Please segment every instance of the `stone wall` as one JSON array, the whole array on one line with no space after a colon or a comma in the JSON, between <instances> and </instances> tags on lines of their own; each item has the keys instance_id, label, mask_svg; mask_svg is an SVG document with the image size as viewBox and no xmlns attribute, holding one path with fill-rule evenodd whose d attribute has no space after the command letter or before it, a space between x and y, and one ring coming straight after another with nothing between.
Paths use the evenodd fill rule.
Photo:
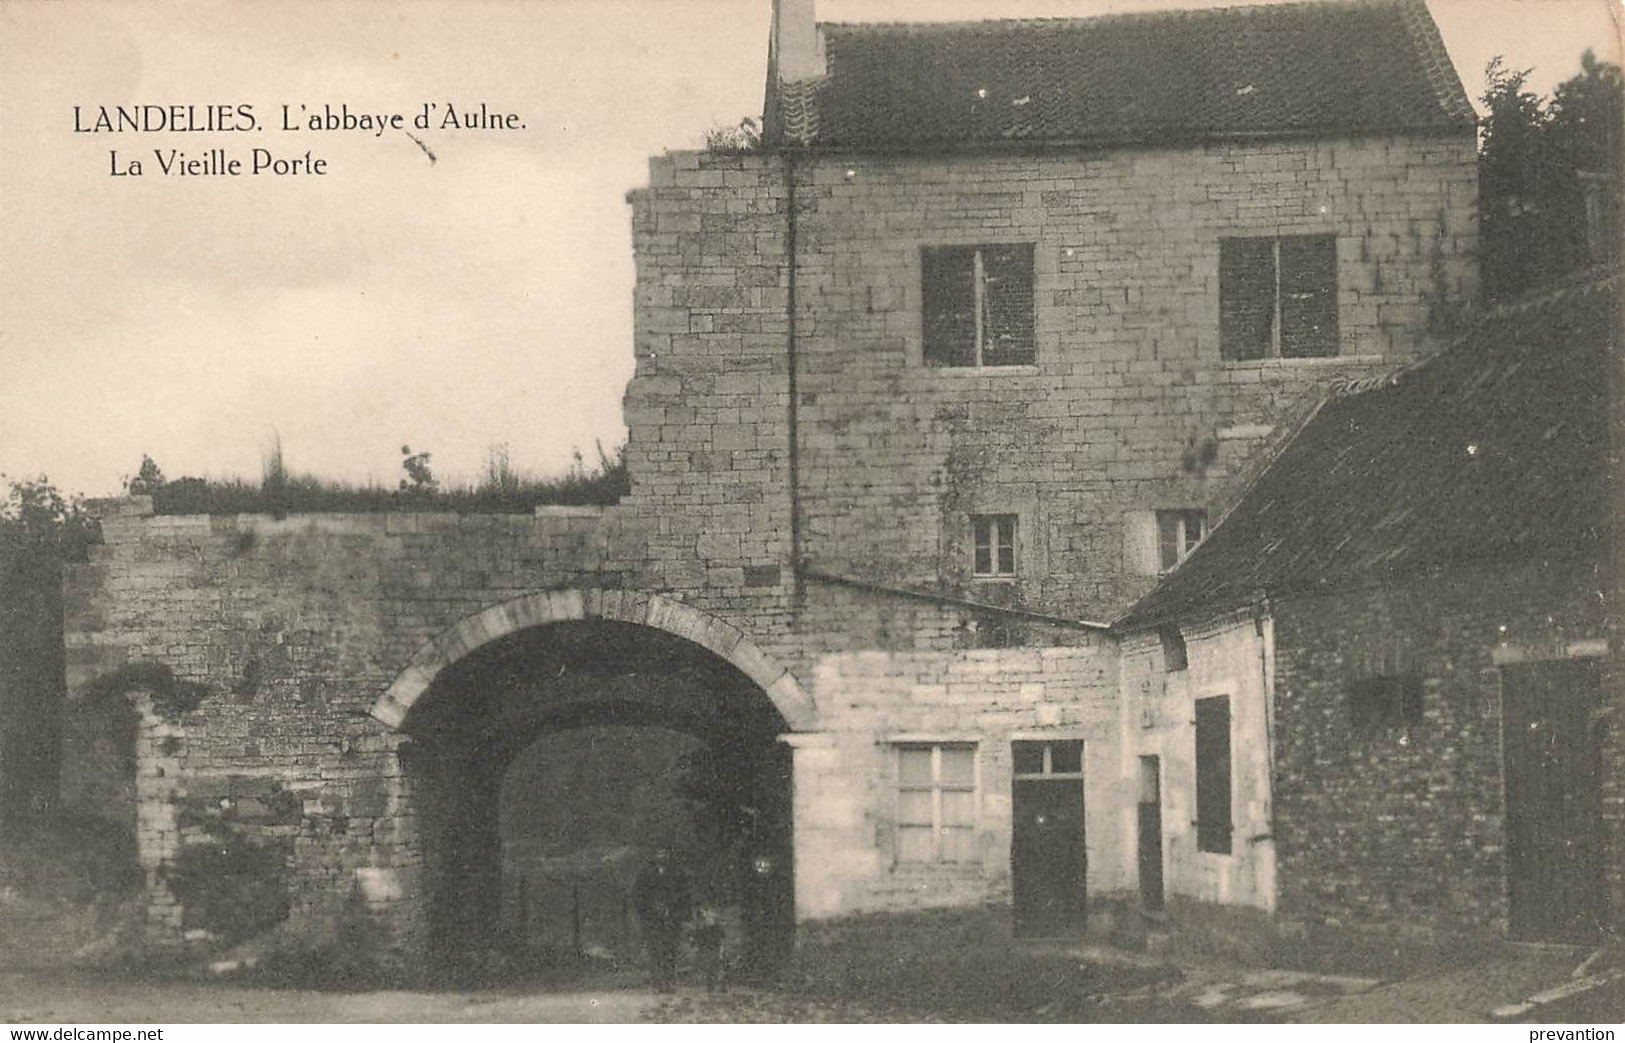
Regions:
<instances>
[{"instance_id":1,"label":"stone wall","mask_svg":"<svg viewBox=\"0 0 1625 1043\"><path fill-rule=\"evenodd\" d=\"M542 509L534 516L153 517L141 498L100 504L106 543L67 579L70 699L132 663L156 663L204 692L197 705L138 731L139 823L156 902L163 870L187 844L226 831L287 851L293 912L362 899L406 934L416 928L420 795L402 764L406 705L378 703L381 694L423 690L433 672L501 631L545 622L534 596L563 589L602 591L627 621L658 627L681 616L678 635L724 656L737 647L744 672L777 699L796 690L796 732L798 881L803 916L997 898L1007 890L1011 737L1085 739L1092 887L1128 886L1125 834L1112 817L1132 785L1112 649L1089 630L975 607L981 603L1081 619L1107 619L1155 579L1125 551L1155 507L1218 507L1289 411L1331 382L1378 373L1429 349L1429 301L1469 294L1475 183L1473 141L1453 138L1233 144L1181 149L929 157L869 157L671 154L651 162L649 187L633 192L636 371L625 397L631 494L610 509ZM1228 364L1218 359L1218 243L1221 235L1336 234L1342 356ZM992 370L942 370L922 365L920 247L985 242L1035 243L1036 364ZM981 863L913 875L888 862L895 782L888 751L907 738L977 743ZM969 513L1018 514L1017 576L990 581L969 577ZM1199 894L1264 893L1261 867L1234 876L1191 873ZM293 808L289 819L223 814L235 806Z\"/></svg>"},{"instance_id":2,"label":"stone wall","mask_svg":"<svg viewBox=\"0 0 1625 1043\"><path fill-rule=\"evenodd\" d=\"M798 918L815 919L844 914L975 904L1009 900L1013 740L1083 739L1089 887L1114 887L1113 869L1122 859L1112 824L1117 797L1116 648L1110 638L1096 636L1071 646L916 653L852 652L822 656L810 681L823 728L819 733L789 737L794 749ZM976 746L977 859L963 864L900 864L896 838L898 787L897 745L903 743L956 743Z\"/></svg>"},{"instance_id":3,"label":"stone wall","mask_svg":"<svg viewBox=\"0 0 1625 1043\"><path fill-rule=\"evenodd\" d=\"M1476 181L1474 141L1456 137L1217 145L1199 148L941 156L801 156L790 171L781 157L674 154L651 161L651 188L632 193L639 260L639 370L627 397L635 476L656 464L707 476L784 434L791 264L786 213L793 190L796 384L802 551L815 569L1084 618L1108 619L1155 579L1127 563L1128 516L1160 507L1221 506L1229 482L1286 409L1329 382L1379 372L1431 350L1431 326L1472 292ZM1338 239L1340 358L1224 363L1218 349L1218 261L1220 236L1333 233ZM985 242L1034 242L1036 364L987 370L922 365L920 247ZM990 582L969 577L968 513L1018 513L1018 578ZM782 461L753 458L741 480L781 489Z\"/></svg>"},{"instance_id":4,"label":"stone wall","mask_svg":"<svg viewBox=\"0 0 1625 1043\"><path fill-rule=\"evenodd\" d=\"M1504 937L1507 922L1500 674L1495 657L1509 650L1531 658L1560 657L1604 637L1605 624L1589 570L1531 565L1315 597L1296 597L1276 603L1276 813L1283 917L1302 922L1449 936L1454 932ZM1347 689L1362 663L1395 648L1403 667L1422 676L1422 723L1412 727L1358 731L1351 725ZM1612 834L1611 877L1618 889L1620 839L1618 802L1604 808ZM1618 721L1618 693L1604 681L1604 700L1615 700L1604 722ZM1617 750L1619 725L1607 722L1603 748ZM1617 794L1618 777L1605 782L1605 795Z\"/></svg>"}]
</instances>

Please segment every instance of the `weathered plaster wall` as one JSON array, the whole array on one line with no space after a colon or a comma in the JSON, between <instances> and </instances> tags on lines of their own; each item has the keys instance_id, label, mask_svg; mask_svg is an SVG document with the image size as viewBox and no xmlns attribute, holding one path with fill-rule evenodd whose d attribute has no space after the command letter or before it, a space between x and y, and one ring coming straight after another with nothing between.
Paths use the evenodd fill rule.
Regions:
<instances>
[{"instance_id":1,"label":"weathered plaster wall","mask_svg":"<svg viewBox=\"0 0 1625 1043\"><path fill-rule=\"evenodd\" d=\"M1165 894L1206 902L1249 906L1272 912L1276 907L1276 844L1272 826L1269 722L1273 709L1265 672L1272 635L1269 619L1256 623L1250 612L1183 628L1188 664L1185 670L1168 671L1157 634L1139 634L1125 639L1122 654L1122 754L1118 769L1125 780L1137 779L1141 755L1160 758ZM1197 847L1195 781L1196 775L1195 700L1227 695L1231 715L1232 841L1230 854L1199 851ZM1120 868L1129 887L1138 887L1136 794L1132 789L1115 808L1114 825L1127 860Z\"/></svg>"}]
</instances>

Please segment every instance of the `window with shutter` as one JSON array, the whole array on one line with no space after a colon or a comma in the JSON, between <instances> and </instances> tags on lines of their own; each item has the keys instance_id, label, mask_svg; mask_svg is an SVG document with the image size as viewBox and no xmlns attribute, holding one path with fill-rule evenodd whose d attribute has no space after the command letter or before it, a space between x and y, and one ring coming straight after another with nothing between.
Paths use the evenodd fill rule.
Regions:
<instances>
[{"instance_id":1,"label":"window with shutter","mask_svg":"<svg viewBox=\"0 0 1625 1043\"><path fill-rule=\"evenodd\" d=\"M1220 355L1227 361L1335 356L1338 352L1336 241L1332 234L1273 237L1223 238L1220 242Z\"/></svg>"},{"instance_id":2,"label":"window with shutter","mask_svg":"<svg viewBox=\"0 0 1625 1043\"><path fill-rule=\"evenodd\" d=\"M980 246L925 247L921 249L923 358L927 365L946 367L989 367L1029 365L1035 362L1033 264L1033 244L995 244Z\"/></svg>"}]
</instances>

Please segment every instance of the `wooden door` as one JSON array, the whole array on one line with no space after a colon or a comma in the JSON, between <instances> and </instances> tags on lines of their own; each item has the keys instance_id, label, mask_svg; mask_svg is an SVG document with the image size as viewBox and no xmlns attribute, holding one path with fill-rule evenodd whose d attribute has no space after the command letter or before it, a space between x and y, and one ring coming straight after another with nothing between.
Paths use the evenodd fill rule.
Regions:
<instances>
[{"instance_id":1,"label":"wooden door","mask_svg":"<svg viewBox=\"0 0 1625 1043\"><path fill-rule=\"evenodd\" d=\"M1085 841L1084 796L1080 741L1047 743L1017 743L1012 798L1012 878L1015 934L1019 937L1054 937L1081 934L1086 924L1086 893L1087 865Z\"/></svg>"},{"instance_id":2,"label":"wooden door","mask_svg":"<svg viewBox=\"0 0 1625 1043\"><path fill-rule=\"evenodd\" d=\"M1504 773L1506 809L1510 935L1517 940L1586 943L1598 941L1607 915L1607 893L1604 885L1605 847L1601 818L1600 684L1598 661L1578 658L1502 666Z\"/></svg>"}]
</instances>

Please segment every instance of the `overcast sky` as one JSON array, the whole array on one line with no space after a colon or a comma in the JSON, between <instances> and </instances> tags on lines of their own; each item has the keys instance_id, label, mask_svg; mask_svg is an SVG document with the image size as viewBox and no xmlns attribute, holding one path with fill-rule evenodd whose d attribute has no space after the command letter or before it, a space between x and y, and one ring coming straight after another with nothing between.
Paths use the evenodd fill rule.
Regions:
<instances>
[{"instance_id":1,"label":"overcast sky","mask_svg":"<svg viewBox=\"0 0 1625 1043\"><path fill-rule=\"evenodd\" d=\"M395 484L402 443L431 453L442 477L473 478L491 444L505 443L519 468L549 473L622 438L620 395L632 369L630 212L624 194L645 182L648 155L699 145L707 128L760 112L770 0L556 0L495 2L154 3L0 0L0 471L13 477L45 473L65 490L108 495L148 452L168 473L258 478L263 450L278 436L293 470ZM1428 0L1470 95L1480 94L1485 61L1502 53L1543 91L1572 74L1585 47L1617 61L1616 0ZM819 18L845 21L1057 15L1196 6L1191 0L1008 0L820 0ZM90 127L99 105L251 105L263 128L255 133L75 133L75 104ZM246 162L257 145L282 158L324 157L326 176L162 177L152 150L176 148L197 159L217 147ZM413 116L435 102L435 128L412 131L437 161L404 132L281 132L281 105ZM453 131L438 126L445 104L517 114L523 130ZM111 176L113 150L122 166L140 158L144 176Z\"/></svg>"}]
</instances>

